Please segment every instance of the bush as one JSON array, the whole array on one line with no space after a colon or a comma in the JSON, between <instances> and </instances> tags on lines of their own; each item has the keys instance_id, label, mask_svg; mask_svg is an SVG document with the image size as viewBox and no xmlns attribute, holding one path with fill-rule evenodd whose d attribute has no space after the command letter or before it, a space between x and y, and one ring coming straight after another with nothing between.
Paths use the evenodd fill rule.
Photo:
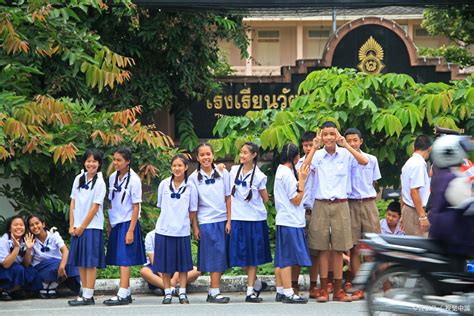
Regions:
<instances>
[{"instance_id":1,"label":"bush","mask_svg":"<svg viewBox=\"0 0 474 316\"><path fill-rule=\"evenodd\" d=\"M439 126L459 130L464 129L465 134L470 135L474 133L474 121L472 117L474 106L474 76L448 83L416 83L410 75L390 73L375 75L358 72L353 69L330 68L311 72L299 86L298 95L287 109L268 109L260 111L249 111L243 116L222 116L217 122L213 131L217 138L210 141L215 151L216 157L238 156L241 145L250 140L259 145L263 152L276 154L288 141L298 145L301 135L306 131L316 131L323 122L330 121L334 122L341 132L350 127L357 127L362 133L364 140L363 151L374 155L378 158L382 177L379 185L398 187L401 168L412 152L414 139L420 134L432 135L434 126ZM266 175L274 174L276 168L274 162L271 170ZM267 189L271 189L272 184L269 178Z\"/></svg>"}]
</instances>

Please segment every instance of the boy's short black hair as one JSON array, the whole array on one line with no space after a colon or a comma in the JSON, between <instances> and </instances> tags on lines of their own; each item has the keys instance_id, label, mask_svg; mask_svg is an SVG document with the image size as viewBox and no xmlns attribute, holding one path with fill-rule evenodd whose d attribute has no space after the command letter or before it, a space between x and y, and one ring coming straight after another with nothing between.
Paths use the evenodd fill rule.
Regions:
<instances>
[{"instance_id":1,"label":"boy's short black hair","mask_svg":"<svg viewBox=\"0 0 474 316\"><path fill-rule=\"evenodd\" d=\"M399 202L395 201L394 201L390 203L387 208L387 211L391 211L396 213L400 215L401 215L401 206Z\"/></svg>"},{"instance_id":2,"label":"boy's short black hair","mask_svg":"<svg viewBox=\"0 0 474 316\"><path fill-rule=\"evenodd\" d=\"M354 135L352 134L358 135L359 138L362 139L362 135L359 129L355 128L349 128L345 131L344 136L345 138L348 135Z\"/></svg>"},{"instance_id":3,"label":"boy's short black hair","mask_svg":"<svg viewBox=\"0 0 474 316\"><path fill-rule=\"evenodd\" d=\"M307 131L303 133L300 140L301 143L311 141L311 143L316 136L316 132L312 131Z\"/></svg>"},{"instance_id":4,"label":"boy's short black hair","mask_svg":"<svg viewBox=\"0 0 474 316\"><path fill-rule=\"evenodd\" d=\"M424 135L421 135L417 136L414 143L414 147L415 151L417 150L421 150L423 151L428 149L432 146L432 142L430 138L428 136Z\"/></svg>"},{"instance_id":5,"label":"boy's short black hair","mask_svg":"<svg viewBox=\"0 0 474 316\"><path fill-rule=\"evenodd\" d=\"M324 122L321 126L321 129L328 128L337 128L336 124L334 122L330 121L328 121Z\"/></svg>"}]
</instances>

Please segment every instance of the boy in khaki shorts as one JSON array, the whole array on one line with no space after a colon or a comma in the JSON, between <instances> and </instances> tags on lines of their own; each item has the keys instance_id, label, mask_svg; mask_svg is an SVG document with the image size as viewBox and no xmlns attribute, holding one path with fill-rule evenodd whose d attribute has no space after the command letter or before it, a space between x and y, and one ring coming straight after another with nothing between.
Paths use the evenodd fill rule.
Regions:
<instances>
[{"instance_id":1,"label":"boy in khaki shorts","mask_svg":"<svg viewBox=\"0 0 474 316\"><path fill-rule=\"evenodd\" d=\"M310 251L319 250L321 289L317 298L317 302L327 302L329 298L327 289L328 281L329 259L331 251L333 251L334 286L333 301L349 302L353 300L346 294L342 286L343 252L348 251L352 246L352 242L349 205L348 204L348 195L351 191L351 184L350 173L352 164L354 160L363 165L368 164L368 158L352 148L338 131L336 125L332 122L326 122L322 126L318 136L325 146L314 153L315 147L310 154L314 155L312 159L312 166L316 171L316 175L313 189L315 201L308 235L308 239Z\"/></svg>"},{"instance_id":2,"label":"boy in khaki shorts","mask_svg":"<svg viewBox=\"0 0 474 316\"><path fill-rule=\"evenodd\" d=\"M375 202L376 194L374 186L375 182L381 178L378 162L376 157L362 152L360 148L363 143L363 139L360 131L355 128L348 128L344 135L346 140L353 149L367 157L369 162L365 165L361 165L354 161L351 167L351 183L352 189L348 196L349 198L349 205L351 217L352 242L353 246L350 252L350 257L351 275L355 275L358 271L361 263L360 258L359 241L363 236L364 233L380 233L379 213ZM352 295L352 300L359 300L364 298L364 294L362 290L356 290ZM351 276L346 281L345 290L351 289Z\"/></svg>"},{"instance_id":3,"label":"boy in khaki shorts","mask_svg":"<svg viewBox=\"0 0 474 316\"><path fill-rule=\"evenodd\" d=\"M429 223L425 209L430 193L430 181L426 161L429 157L432 143L429 137L425 135L420 135L415 139L414 146L414 153L407 161L402 168L401 177L401 185L402 225L405 231L406 235L426 236L429 229Z\"/></svg>"}]
</instances>

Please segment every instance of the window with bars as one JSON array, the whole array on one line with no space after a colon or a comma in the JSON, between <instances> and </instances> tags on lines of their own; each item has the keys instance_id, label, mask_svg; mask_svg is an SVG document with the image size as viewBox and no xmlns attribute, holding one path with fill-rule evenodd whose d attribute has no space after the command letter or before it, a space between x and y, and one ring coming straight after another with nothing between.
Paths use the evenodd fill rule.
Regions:
<instances>
[{"instance_id":1,"label":"window with bars","mask_svg":"<svg viewBox=\"0 0 474 316\"><path fill-rule=\"evenodd\" d=\"M431 36L426 29L423 28L419 26L417 27L415 27L415 31L414 32L416 37L429 37Z\"/></svg>"},{"instance_id":2,"label":"window with bars","mask_svg":"<svg viewBox=\"0 0 474 316\"><path fill-rule=\"evenodd\" d=\"M257 36L258 42L279 42L280 40L280 31L278 30L258 30L257 32Z\"/></svg>"},{"instance_id":3,"label":"window with bars","mask_svg":"<svg viewBox=\"0 0 474 316\"><path fill-rule=\"evenodd\" d=\"M308 30L307 31L307 38L310 39L315 39L328 38L330 35L330 30L328 29L310 29Z\"/></svg>"}]
</instances>

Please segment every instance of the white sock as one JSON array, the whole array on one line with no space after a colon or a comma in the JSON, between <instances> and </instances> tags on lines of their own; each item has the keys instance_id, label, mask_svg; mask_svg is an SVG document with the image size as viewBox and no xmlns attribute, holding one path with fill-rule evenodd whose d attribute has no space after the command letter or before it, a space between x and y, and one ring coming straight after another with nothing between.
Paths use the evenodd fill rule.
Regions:
<instances>
[{"instance_id":1,"label":"white sock","mask_svg":"<svg viewBox=\"0 0 474 316\"><path fill-rule=\"evenodd\" d=\"M166 288L165 291L165 295L172 295L172 289L170 288Z\"/></svg>"},{"instance_id":2,"label":"white sock","mask_svg":"<svg viewBox=\"0 0 474 316\"><path fill-rule=\"evenodd\" d=\"M218 288L210 288L209 293L209 295L214 296L218 295L219 293L220 295L220 289Z\"/></svg>"},{"instance_id":3,"label":"white sock","mask_svg":"<svg viewBox=\"0 0 474 316\"><path fill-rule=\"evenodd\" d=\"M276 290L278 294L284 294L284 290L283 287L276 287Z\"/></svg>"},{"instance_id":4,"label":"white sock","mask_svg":"<svg viewBox=\"0 0 474 316\"><path fill-rule=\"evenodd\" d=\"M131 291L130 286L127 290L127 296L130 296L131 295Z\"/></svg>"},{"instance_id":5,"label":"white sock","mask_svg":"<svg viewBox=\"0 0 474 316\"><path fill-rule=\"evenodd\" d=\"M87 299L88 299L92 298L94 293L94 289L92 289L84 288L83 290L83 294L82 296Z\"/></svg>"},{"instance_id":6,"label":"white sock","mask_svg":"<svg viewBox=\"0 0 474 316\"><path fill-rule=\"evenodd\" d=\"M180 286L179 291L179 295L184 294L186 294L186 288L181 288Z\"/></svg>"},{"instance_id":7,"label":"white sock","mask_svg":"<svg viewBox=\"0 0 474 316\"><path fill-rule=\"evenodd\" d=\"M51 282L49 285L49 289L51 290L54 289L55 289L60 285L56 282Z\"/></svg>"},{"instance_id":8,"label":"white sock","mask_svg":"<svg viewBox=\"0 0 474 316\"><path fill-rule=\"evenodd\" d=\"M50 285L50 283L42 282L43 288L44 289L48 289Z\"/></svg>"},{"instance_id":9,"label":"white sock","mask_svg":"<svg viewBox=\"0 0 474 316\"><path fill-rule=\"evenodd\" d=\"M127 298L128 296L128 289L124 288L119 288L119 290L117 294L117 296L119 296L121 298Z\"/></svg>"},{"instance_id":10,"label":"white sock","mask_svg":"<svg viewBox=\"0 0 474 316\"><path fill-rule=\"evenodd\" d=\"M256 279L254 283L254 288L256 291L260 291L262 287L262 281L260 279Z\"/></svg>"},{"instance_id":11,"label":"white sock","mask_svg":"<svg viewBox=\"0 0 474 316\"><path fill-rule=\"evenodd\" d=\"M285 296L287 297L291 297L294 293L294 292L293 288L289 287L291 288L285 289L283 291Z\"/></svg>"},{"instance_id":12,"label":"white sock","mask_svg":"<svg viewBox=\"0 0 474 316\"><path fill-rule=\"evenodd\" d=\"M249 296L253 294L254 292L254 288L250 286L248 286L247 289L247 296Z\"/></svg>"}]
</instances>

